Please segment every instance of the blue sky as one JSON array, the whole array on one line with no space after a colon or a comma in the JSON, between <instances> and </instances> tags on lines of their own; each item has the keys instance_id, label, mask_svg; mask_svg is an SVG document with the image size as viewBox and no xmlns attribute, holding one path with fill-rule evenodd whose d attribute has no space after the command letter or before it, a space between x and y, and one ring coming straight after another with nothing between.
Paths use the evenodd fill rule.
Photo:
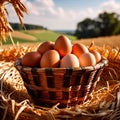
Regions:
<instances>
[{"instance_id":1,"label":"blue sky","mask_svg":"<svg viewBox=\"0 0 120 120\"><path fill-rule=\"evenodd\" d=\"M83 20L88 17L92 19L96 18L100 12L101 13L105 11L108 12L115 12L119 14L120 12L120 0L21 0L28 10L29 14L27 15L24 14L24 17L23 22L26 23L41 25L48 28L48 29L55 30L66 30L70 29L71 30L75 30L78 22L82 21ZM18 18L17 18L16 14L13 9L12 6L8 5L7 7L9 11L9 15L8 20L11 22L19 22Z\"/></svg>"},{"instance_id":2,"label":"blue sky","mask_svg":"<svg viewBox=\"0 0 120 120\"><path fill-rule=\"evenodd\" d=\"M90 0L92 1L88 0L54 0L54 1L57 6L61 6L65 9L72 9L70 8L75 9L83 9L89 7L95 7L95 6L100 4L101 3L107 1L105 0Z\"/></svg>"}]
</instances>

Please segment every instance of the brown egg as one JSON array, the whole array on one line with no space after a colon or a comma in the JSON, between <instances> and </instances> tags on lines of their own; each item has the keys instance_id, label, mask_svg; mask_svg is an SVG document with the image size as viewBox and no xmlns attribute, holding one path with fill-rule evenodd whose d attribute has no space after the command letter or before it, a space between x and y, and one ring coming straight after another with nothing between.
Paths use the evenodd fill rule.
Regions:
<instances>
[{"instance_id":1,"label":"brown egg","mask_svg":"<svg viewBox=\"0 0 120 120\"><path fill-rule=\"evenodd\" d=\"M96 60L96 63L100 62L102 57L101 56L99 52L94 50L93 51L89 51L95 56Z\"/></svg>"},{"instance_id":2,"label":"brown egg","mask_svg":"<svg viewBox=\"0 0 120 120\"><path fill-rule=\"evenodd\" d=\"M39 67L40 60L41 58L41 54L35 51L31 52L29 52L24 55L22 59L21 63L23 66L32 67Z\"/></svg>"},{"instance_id":3,"label":"brown egg","mask_svg":"<svg viewBox=\"0 0 120 120\"><path fill-rule=\"evenodd\" d=\"M96 61L95 57L92 53L88 52L83 54L79 57L80 66L86 66L84 67L88 66L92 66L96 65Z\"/></svg>"},{"instance_id":4,"label":"brown egg","mask_svg":"<svg viewBox=\"0 0 120 120\"><path fill-rule=\"evenodd\" d=\"M72 45L70 39L69 41L69 37L68 39L65 35L62 35L58 37L55 42L54 49L56 49L59 53L61 57L62 55L62 57L66 55L71 53L72 49Z\"/></svg>"},{"instance_id":5,"label":"brown egg","mask_svg":"<svg viewBox=\"0 0 120 120\"><path fill-rule=\"evenodd\" d=\"M79 67L79 61L77 57L78 56L76 56L73 54L68 54L62 58L60 62L60 67L64 68L73 67L71 68L78 67Z\"/></svg>"},{"instance_id":6,"label":"brown egg","mask_svg":"<svg viewBox=\"0 0 120 120\"><path fill-rule=\"evenodd\" d=\"M60 60L60 56L58 52L55 50L50 50L46 52L45 52L42 57L40 61L40 65L43 69L44 66L44 68L48 67L55 68L53 67L58 67L59 65Z\"/></svg>"},{"instance_id":7,"label":"brown egg","mask_svg":"<svg viewBox=\"0 0 120 120\"><path fill-rule=\"evenodd\" d=\"M72 53L76 55L78 58L84 53L90 52L89 51L88 49L84 44L80 43L75 43L74 45L73 43L72 49Z\"/></svg>"},{"instance_id":8,"label":"brown egg","mask_svg":"<svg viewBox=\"0 0 120 120\"><path fill-rule=\"evenodd\" d=\"M54 42L48 41L46 41L41 44L40 45L37 50L39 53L44 54L46 51L54 49Z\"/></svg>"}]
</instances>

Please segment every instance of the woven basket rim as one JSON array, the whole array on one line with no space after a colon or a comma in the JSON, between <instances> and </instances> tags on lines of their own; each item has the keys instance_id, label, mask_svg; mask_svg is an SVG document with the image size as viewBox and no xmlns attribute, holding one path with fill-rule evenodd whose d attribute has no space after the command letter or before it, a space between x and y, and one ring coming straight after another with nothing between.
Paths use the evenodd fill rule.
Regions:
<instances>
[{"instance_id":1,"label":"woven basket rim","mask_svg":"<svg viewBox=\"0 0 120 120\"><path fill-rule=\"evenodd\" d=\"M58 68L60 67L56 68L48 68L50 67L46 68L34 67L29 67L21 65L21 62L22 58L18 58L14 63L15 68L19 69L17 70L21 70L21 69L25 71L31 71L31 69L35 69L39 72L45 71L47 69L51 69L53 71L62 71L63 69L63 71L67 69L70 69L74 71L84 70L89 71L96 70L104 67L108 65L108 60L104 57L102 57L102 60L94 66L88 66L84 67L83 65L83 67L79 67L73 68L72 67L66 68Z\"/></svg>"}]
</instances>

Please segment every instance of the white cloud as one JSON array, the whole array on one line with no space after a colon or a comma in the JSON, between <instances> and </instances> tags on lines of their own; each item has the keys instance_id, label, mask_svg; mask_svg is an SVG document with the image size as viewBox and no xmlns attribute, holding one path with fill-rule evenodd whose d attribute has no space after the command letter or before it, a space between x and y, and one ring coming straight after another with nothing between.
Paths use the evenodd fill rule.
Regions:
<instances>
[{"instance_id":1,"label":"white cloud","mask_svg":"<svg viewBox=\"0 0 120 120\"><path fill-rule=\"evenodd\" d=\"M32 1L32 5L33 3L34 5L39 12L40 13L45 13L41 15L47 15L48 13L52 15L55 15L56 13L55 9L54 8L54 4L53 0L36 0L35 2L34 0L34 4Z\"/></svg>"},{"instance_id":2,"label":"white cloud","mask_svg":"<svg viewBox=\"0 0 120 120\"><path fill-rule=\"evenodd\" d=\"M36 2L40 5L44 7L49 7L47 8L52 7L54 6L54 4L53 0L36 0Z\"/></svg>"},{"instance_id":3,"label":"white cloud","mask_svg":"<svg viewBox=\"0 0 120 120\"><path fill-rule=\"evenodd\" d=\"M107 12L114 12L119 14L120 12L120 3L118 3L114 0L107 0L107 1L102 3L98 6L93 8L88 8L84 10L80 11L78 17L82 19L81 20L87 17L92 18L92 19L97 17L98 15L99 14L106 11Z\"/></svg>"},{"instance_id":4,"label":"white cloud","mask_svg":"<svg viewBox=\"0 0 120 120\"><path fill-rule=\"evenodd\" d=\"M57 7L55 5L53 1L54 0L36 0L36 2L35 0L33 4L33 2L31 3L27 1L25 1L26 6L28 9L30 13L30 16L34 16L33 15L37 17L38 16L43 18L40 19L45 18L43 19L48 19L48 21L53 18L53 21L57 19L57 21L60 21L63 25L63 22L67 21L65 22L72 21L81 20L86 17L93 16L92 14L94 14L94 10L91 8L89 8L85 10L79 12L72 9L68 10L63 9L61 6Z\"/></svg>"},{"instance_id":5,"label":"white cloud","mask_svg":"<svg viewBox=\"0 0 120 120\"><path fill-rule=\"evenodd\" d=\"M37 16L41 14L40 13L37 9L35 5L34 5L30 2L26 1L25 4L27 6L29 14L33 14Z\"/></svg>"},{"instance_id":6,"label":"white cloud","mask_svg":"<svg viewBox=\"0 0 120 120\"><path fill-rule=\"evenodd\" d=\"M51 14L52 15L56 15L57 13L54 8L50 7L45 11Z\"/></svg>"},{"instance_id":7,"label":"white cloud","mask_svg":"<svg viewBox=\"0 0 120 120\"><path fill-rule=\"evenodd\" d=\"M58 13L57 14L60 18L64 18L65 16L65 12L63 8L62 7L58 7L57 10Z\"/></svg>"},{"instance_id":8,"label":"white cloud","mask_svg":"<svg viewBox=\"0 0 120 120\"><path fill-rule=\"evenodd\" d=\"M94 14L95 11L91 8L87 8L87 13L90 14Z\"/></svg>"},{"instance_id":9,"label":"white cloud","mask_svg":"<svg viewBox=\"0 0 120 120\"><path fill-rule=\"evenodd\" d=\"M114 12L119 13L120 11L120 4L118 3L114 0L109 0L107 1L102 4L101 4L100 8L105 11L110 12Z\"/></svg>"},{"instance_id":10,"label":"white cloud","mask_svg":"<svg viewBox=\"0 0 120 120\"><path fill-rule=\"evenodd\" d=\"M70 28L72 29L76 29L76 24L87 17L91 18L95 18L97 17L99 13L101 13L105 11L110 12L114 12L119 13L120 9L120 4L118 3L114 0L107 0L99 5L93 8L92 7L86 8L82 10L77 11L76 9L72 9L72 8L68 10L62 8L62 6L56 6L54 2L54 0L33 0L27 1L29 0L23 0L25 6L27 7L29 14L28 16L25 16L25 22L27 22L35 24L39 24L51 29L66 29ZM15 19L15 14L14 17Z\"/></svg>"}]
</instances>

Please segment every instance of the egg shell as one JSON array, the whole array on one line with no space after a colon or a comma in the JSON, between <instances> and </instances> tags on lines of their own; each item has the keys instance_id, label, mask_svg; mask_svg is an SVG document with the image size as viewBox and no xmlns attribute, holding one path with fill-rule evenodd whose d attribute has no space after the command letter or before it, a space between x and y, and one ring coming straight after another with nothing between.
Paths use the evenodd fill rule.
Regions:
<instances>
[{"instance_id":1,"label":"egg shell","mask_svg":"<svg viewBox=\"0 0 120 120\"><path fill-rule=\"evenodd\" d=\"M37 51L42 54L44 54L46 51L54 49L54 42L48 41L44 41L46 42L41 43L38 48Z\"/></svg>"},{"instance_id":2,"label":"egg shell","mask_svg":"<svg viewBox=\"0 0 120 120\"><path fill-rule=\"evenodd\" d=\"M60 56L58 52L55 50L50 50L46 52L45 52L42 57L40 61L40 66L43 68L51 67L52 68L60 66L59 65L60 60Z\"/></svg>"},{"instance_id":3,"label":"egg shell","mask_svg":"<svg viewBox=\"0 0 120 120\"><path fill-rule=\"evenodd\" d=\"M76 56L73 54L68 54L62 58L60 62L60 67L62 68L66 68L71 67L72 68L79 67L79 61L77 57L78 56Z\"/></svg>"},{"instance_id":4,"label":"egg shell","mask_svg":"<svg viewBox=\"0 0 120 120\"><path fill-rule=\"evenodd\" d=\"M100 53L97 51L94 50L90 52L95 56L96 60L96 63L100 62L102 58Z\"/></svg>"},{"instance_id":5,"label":"egg shell","mask_svg":"<svg viewBox=\"0 0 120 120\"><path fill-rule=\"evenodd\" d=\"M96 65L96 61L95 56L91 53L90 52L82 54L79 58L80 66L84 67L82 66L86 67L88 66L92 66Z\"/></svg>"},{"instance_id":6,"label":"egg shell","mask_svg":"<svg viewBox=\"0 0 120 120\"><path fill-rule=\"evenodd\" d=\"M83 54L89 52L88 48L83 44L81 43L74 43L72 47L72 53L76 55L78 58Z\"/></svg>"},{"instance_id":7,"label":"egg shell","mask_svg":"<svg viewBox=\"0 0 120 120\"><path fill-rule=\"evenodd\" d=\"M62 35L58 37L55 42L54 49L58 51L61 57L62 56L63 57L64 56L71 53L72 49L72 45L70 39L64 35Z\"/></svg>"},{"instance_id":8,"label":"egg shell","mask_svg":"<svg viewBox=\"0 0 120 120\"><path fill-rule=\"evenodd\" d=\"M31 51L33 52L29 52L25 54L22 58L21 64L24 66L31 67L39 67L40 60L41 58L41 54L35 51Z\"/></svg>"}]
</instances>

